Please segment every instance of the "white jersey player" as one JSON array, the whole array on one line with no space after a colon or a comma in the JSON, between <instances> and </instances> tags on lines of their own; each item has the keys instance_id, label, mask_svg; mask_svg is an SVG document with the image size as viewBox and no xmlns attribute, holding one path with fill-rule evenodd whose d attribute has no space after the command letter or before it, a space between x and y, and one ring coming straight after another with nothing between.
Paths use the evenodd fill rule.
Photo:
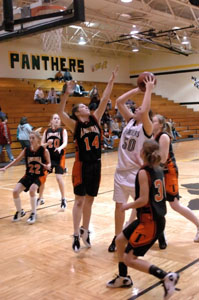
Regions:
<instances>
[{"instance_id":1,"label":"white jersey player","mask_svg":"<svg viewBox=\"0 0 199 300\"><path fill-rule=\"evenodd\" d=\"M117 105L120 112L125 119L127 123L126 127L123 130L122 135L120 141L118 152L118 166L117 164L114 180L114 192L113 199L116 203L115 208L115 236L113 240L108 249L109 252L114 252L116 248L115 243L115 238L122 230L125 217L125 213L121 210L122 204L127 202L130 195L134 198L135 184L135 178L138 171L142 162L140 156L140 152L142 148L144 141L152 137L152 122L149 115L151 103L151 97L152 91L154 87L154 78L148 77L145 81L146 87L146 91L144 95L143 101L141 106L135 109L134 114L129 110L125 104L127 100L136 94L142 91L138 87L127 92L121 96L117 100Z\"/></svg>"}]
</instances>

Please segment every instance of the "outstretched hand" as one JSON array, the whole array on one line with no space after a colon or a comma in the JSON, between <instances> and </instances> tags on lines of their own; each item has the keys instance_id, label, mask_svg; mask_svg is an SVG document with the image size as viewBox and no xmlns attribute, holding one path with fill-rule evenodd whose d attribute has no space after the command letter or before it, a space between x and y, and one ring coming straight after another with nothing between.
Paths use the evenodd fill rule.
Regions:
<instances>
[{"instance_id":1,"label":"outstretched hand","mask_svg":"<svg viewBox=\"0 0 199 300\"><path fill-rule=\"evenodd\" d=\"M155 84L156 78L151 76L147 76L144 80L145 86L146 86L146 90L152 90L155 86Z\"/></svg>"},{"instance_id":2,"label":"outstretched hand","mask_svg":"<svg viewBox=\"0 0 199 300\"><path fill-rule=\"evenodd\" d=\"M111 80L115 80L116 77L118 73L119 68L118 64L113 71L112 74Z\"/></svg>"}]
</instances>

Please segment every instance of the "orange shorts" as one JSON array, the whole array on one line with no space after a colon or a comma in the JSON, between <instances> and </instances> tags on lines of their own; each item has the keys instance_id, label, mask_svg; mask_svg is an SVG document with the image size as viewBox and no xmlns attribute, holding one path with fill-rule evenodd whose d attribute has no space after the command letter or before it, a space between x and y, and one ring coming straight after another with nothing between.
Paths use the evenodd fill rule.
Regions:
<instances>
[{"instance_id":1,"label":"orange shorts","mask_svg":"<svg viewBox=\"0 0 199 300\"><path fill-rule=\"evenodd\" d=\"M129 253L132 249L135 256L144 256L146 252L150 249L155 242L163 231L165 227L165 219L166 218L162 217L157 220L153 220L145 222L140 222L138 219L133 222L123 230L123 233L127 240L128 240L128 244L125 250L125 253Z\"/></svg>"},{"instance_id":2,"label":"orange shorts","mask_svg":"<svg viewBox=\"0 0 199 300\"><path fill-rule=\"evenodd\" d=\"M178 178L178 174L175 168L170 168L167 173L164 174L165 180L165 185L167 197L167 199L169 202L173 202L175 198L179 199L179 193Z\"/></svg>"}]
</instances>

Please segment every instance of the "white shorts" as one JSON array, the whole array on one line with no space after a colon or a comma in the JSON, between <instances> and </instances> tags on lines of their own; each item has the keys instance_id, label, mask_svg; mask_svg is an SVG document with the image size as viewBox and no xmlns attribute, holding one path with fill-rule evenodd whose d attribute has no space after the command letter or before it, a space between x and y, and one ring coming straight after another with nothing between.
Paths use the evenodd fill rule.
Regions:
<instances>
[{"instance_id":1,"label":"white shorts","mask_svg":"<svg viewBox=\"0 0 199 300\"><path fill-rule=\"evenodd\" d=\"M116 170L114 178L114 189L113 200L118 203L127 203L129 196L131 196L134 200L135 194L135 180L137 172L137 170L125 171L118 171Z\"/></svg>"}]
</instances>

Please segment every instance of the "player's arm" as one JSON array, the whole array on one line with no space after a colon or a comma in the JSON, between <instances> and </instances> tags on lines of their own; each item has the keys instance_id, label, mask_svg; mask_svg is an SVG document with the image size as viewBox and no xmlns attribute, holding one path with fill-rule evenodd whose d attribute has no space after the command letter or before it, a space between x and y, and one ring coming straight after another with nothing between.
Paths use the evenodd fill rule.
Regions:
<instances>
[{"instance_id":1,"label":"player's arm","mask_svg":"<svg viewBox=\"0 0 199 300\"><path fill-rule=\"evenodd\" d=\"M125 120L126 121L128 122L134 116L133 114L128 108L125 103L126 103L128 99L129 99L133 96L141 92L139 88L139 87L132 89L129 91L125 93L116 99L117 106L121 114Z\"/></svg>"},{"instance_id":2,"label":"player's arm","mask_svg":"<svg viewBox=\"0 0 199 300\"><path fill-rule=\"evenodd\" d=\"M63 142L61 146L55 149L55 151L58 151L60 153L62 149L66 148L68 141L68 135L66 130L64 128L63 133Z\"/></svg>"},{"instance_id":3,"label":"player's arm","mask_svg":"<svg viewBox=\"0 0 199 300\"><path fill-rule=\"evenodd\" d=\"M44 147L46 147L50 144L49 140L47 143L46 138L46 131L48 130L45 130L42 136L41 143L41 145Z\"/></svg>"},{"instance_id":4,"label":"player's arm","mask_svg":"<svg viewBox=\"0 0 199 300\"><path fill-rule=\"evenodd\" d=\"M46 163L44 164L42 164L45 169L50 170L51 168L51 161L49 152L46 148L44 151L44 155Z\"/></svg>"},{"instance_id":5,"label":"player's arm","mask_svg":"<svg viewBox=\"0 0 199 300\"><path fill-rule=\"evenodd\" d=\"M23 149L21 153L20 153L16 159L15 159L10 163L4 167L0 169L0 171L4 171L9 168L15 165L20 161L21 161L24 156L25 156L25 152L26 148L24 149Z\"/></svg>"},{"instance_id":6,"label":"player's arm","mask_svg":"<svg viewBox=\"0 0 199 300\"><path fill-rule=\"evenodd\" d=\"M104 113L106 109L108 101L110 98L110 96L112 91L115 78L118 72L118 67L117 65L114 71L113 71L111 76L104 91L98 107L94 112L94 115L95 117L98 121L100 123L102 116Z\"/></svg>"},{"instance_id":7,"label":"player's arm","mask_svg":"<svg viewBox=\"0 0 199 300\"><path fill-rule=\"evenodd\" d=\"M170 139L168 135L166 134L162 134L159 140L159 150L161 158L161 163L166 163L166 162L168 158L169 153Z\"/></svg>"},{"instance_id":8,"label":"player's arm","mask_svg":"<svg viewBox=\"0 0 199 300\"><path fill-rule=\"evenodd\" d=\"M144 206L148 203L149 199L149 186L147 174L145 170L140 170L142 171L139 171L138 177L140 188L140 197L133 202L127 204L123 204L122 207L122 211L135 208L133 209L139 208Z\"/></svg>"},{"instance_id":9,"label":"player's arm","mask_svg":"<svg viewBox=\"0 0 199 300\"><path fill-rule=\"evenodd\" d=\"M65 112L65 107L68 100L69 95L72 93L74 85L74 83L73 81L69 81L68 83L67 81L67 85L65 93L61 95L61 101L60 101L58 113L60 117L62 122L74 133L76 122L75 120L71 119L69 115Z\"/></svg>"},{"instance_id":10,"label":"player's arm","mask_svg":"<svg viewBox=\"0 0 199 300\"><path fill-rule=\"evenodd\" d=\"M150 136L152 135L152 122L149 117L149 111L151 107L151 96L153 89L155 85L155 77L148 77L144 80L145 86L146 84L146 89L141 107L141 110L143 127L147 135Z\"/></svg>"}]
</instances>

